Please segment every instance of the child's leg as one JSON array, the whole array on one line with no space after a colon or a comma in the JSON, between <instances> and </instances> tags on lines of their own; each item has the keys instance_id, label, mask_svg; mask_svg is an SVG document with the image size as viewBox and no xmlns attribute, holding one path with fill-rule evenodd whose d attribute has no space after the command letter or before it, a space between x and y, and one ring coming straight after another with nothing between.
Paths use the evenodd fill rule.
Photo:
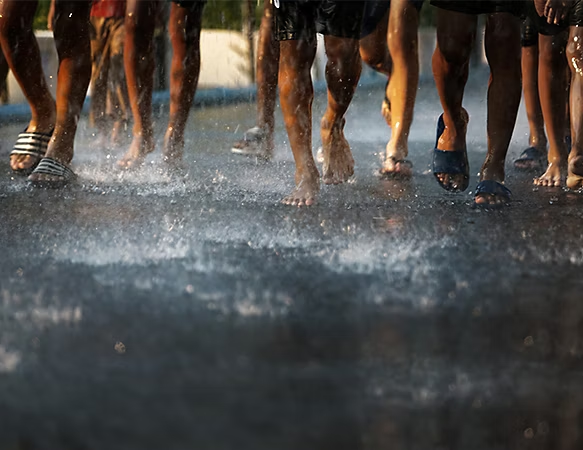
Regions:
<instances>
[{"instance_id":1,"label":"child's leg","mask_svg":"<svg viewBox=\"0 0 583 450\"><path fill-rule=\"evenodd\" d=\"M178 164L182 159L184 144L184 134L186 123L196 90L200 71L200 38L202 14L204 6L204 2L194 0L181 6L172 1L169 24L169 30L173 51L170 85L170 114L168 127L166 132L163 155L164 161L172 165Z\"/></svg>"},{"instance_id":2,"label":"child's leg","mask_svg":"<svg viewBox=\"0 0 583 450\"><path fill-rule=\"evenodd\" d=\"M564 75L567 63L565 56L566 37L564 33L560 33L554 36L546 36L541 34L539 38L539 87L541 106L549 140L548 167L545 173L540 177L535 179L534 183L541 186L560 186L564 177L567 152L565 148L565 138L564 134L566 118L565 105L568 101L566 87L566 80Z\"/></svg>"},{"instance_id":3,"label":"child's leg","mask_svg":"<svg viewBox=\"0 0 583 450\"><path fill-rule=\"evenodd\" d=\"M38 1L3 0L0 4L0 41L4 55L31 108L31 120L27 128L29 132L49 133L54 129L56 118L56 106L45 80L38 45L33 33L32 24ZM27 169L38 163L38 157L26 155L14 155L11 159L11 168L15 170Z\"/></svg>"},{"instance_id":4,"label":"child's leg","mask_svg":"<svg viewBox=\"0 0 583 450\"><path fill-rule=\"evenodd\" d=\"M270 0L265 0L264 12L260 26L256 73L257 93L257 123L259 127L265 131L265 151L270 154L273 153L274 116L278 78L279 56L279 44L275 39L273 31L273 5Z\"/></svg>"},{"instance_id":5,"label":"child's leg","mask_svg":"<svg viewBox=\"0 0 583 450\"><path fill-rule=\"evenodd\" d=\"M575 26L571 26L569 40L567 46L567 57L571 71L570 109L571 117L572 145L569 156L567 186L572 189L580 189L583 185L583 73L581 69L583 66L583 49L580 44L583 40L583 27Z\"/></svg>"},{"instance_id":6,"label":"child's leg","mask_svg":"<svg viewBox=\"0 0 583 450\"><path fill-rule=\"evenodd\" d=\"M472 46L476 35L477 16L469 14L437 9L437 44L432 60L433 72L443 111L443 117L445 129L438 140L437 146L440 151L466 151L466 133L468 117L462 106L463 95L468 76L469 63ZM448 186L450 190L463 190L467 184L467 175L461 174L437 173L436 175L443 187Z\"/></svg>"},{"instance_id":7,"label":"child's leg","mask_svg":"<svg viewBox=\"0 0 583 450\"><path fill-rule=\"evenodd\" d=\"M90 25L89 17L91 2L87 0L83 1L75 0L56 0L55 6L54 29L55 42L59 59L59 66L57 84L57 113L55 130L47 150L46 156L66 165L70 163L73 157L74 149L74 141L79 118L90 80L91 74ZM59 175L51 175L33 172L28 179L34 181L59 182L63 177Z\"/></svg>"},{"instance_id":8,"label":"child's leg","mask_svg":"<svg viewBox=\"0 0 583 450\"><path fill-rule=\"evenodd\" d=\"M381 18L380 16L369 19L377 24L373 31L363 30L366 35L360 39L359 48L362 61L376 71L385 75L390 78L392 70L392 61L391 56L388 50L388 34L389 10L388 8ZM376 14L374 10L368 11L365 6L365 14Z\"/></svg>"},{"instance_id":9,"label":"child's leg","mask_svg":"<svg viewBox=\"0 0 583 450\"><path fill-rule=\"evenodd\" d=\"M152 103L153 79L155 64L153 50L153 36L159 5L157 0L127 0L125 27L126 38L124 50L124 62L129 98L134 120L133 139L129 149L125 155L118 163L119 167L130 168L141 165L146 156L154 150L154 144L152 117Z\"/></svg>"},{"instance_id":10,"label":"child's leg","mask_svg":"<svg viewBox=\"0 0 583 450\"><path fill-rule=\"evenodd\" d=\"M114 119L113 128L111 132L111 142L115 145L119 144L124 141L123 134L127 136L126 127L130 117L130 104L128 94L124 68L123 53L125 38L124 18L116 18L111 27L110 32L110 63L108 81L108 114Z\"/></svg>"},{"instance_id":11,"label":"child's leg","mask_svg":"<svg viewBox=\"0 0 583 450\"><path fill-rule=\"evenodd\" d=\"M328 91L327 109L321 121L321 133L323 153L323 181L327 184L337 184L348 180L354 174L354 162L349 145L344 136L343 130L345 122L344 116L350 104L360 76L361 68L361 63L358 40L329 36L325 36L325 44L327 57L326 76Z\"/></svg>"},{"instance_id":12,"label":"child's leg","mask_svg":"<svg viewBox=\"0 0 583 450\"><path fill-rule=\"evenodd\" d=\"M362 61L376 71L387 76L388 80L385 89L385 97L382 103L381 112L387 123L391 127L391 107L388 98L389 82L393 68L393 62L389 52L388 43L389 4L385 6L386 12L382 6L382 2L367 2L365 9L365 23L363 26L363 34L365 34L360 40L359 45ZM367 27L376 25L371 32ZM384 11L382 18L379 14Z\"/></svg>"},{"instance_id":13,"label":"child's leg","mask_svg":"<svg viewBox=\"0 0 583 450\"><path fill-rule=\"evenodd\" d=\"M106 29L107 25L105 18L97 17L91 18L92 34L91 44L92 64L91 89L90 120L93 126L97 127L98 136L101 138L107 134L110 125L107 120L106 112L106 108L108 92L108 80L110 64L109 59L109 50L106 44L110 36Z\"/></svg>"},{"instance_id":14,"label":"child's leg","mask_svg":"<svg viewBox=\"0 0 583 450\"><path fill-rule=\"evenodd\" d=\"M539 94L538 81L539 59L538 31L534 26L533 22L527 18L523 24L522 39L521 69L523 84L523 92L528 122L529 122L529 146L535 148L541 152L541 154L546 154L546 150L547 141L544 129L544 123ZM518 164L522 169L524 164Z\"/></svg>"},{"instance_id":15,"label":"child's leg","mask_svg":"<svg viewBox=\"0 0 583 450\"><path fill-rule=\"evenodd\" d=\"M310 40L289 40L280 42L280 59L279 72L281 108L296 166L295 179L296 187L289 196L282 201L287 204L301 206L314 204L319 188L319 174L312 153L312 112L313 88L310 70L315 57L316 47L315 35Z\"/></svg>"},{"instance_id":16,"label":"child's leg","mask_svg":"<svg viewBox=\"0 0 583 450\"><path fill-rule=\"evenodd\" d=\"M246 132L244 137L233 145L232 152L240 154L263 156L268 158L272 156L274 148L274 119L277 87L278 81L279 53L279 44L274 37L274 18L273 3L269 0L264 0L264 8L259 33L259 37L256 70L257 100L257 125Z\"/></svg>"},{"instance_id":17,"label":"child's leg","mask_svg":"<svg viewBox=\"0 0 583 450\"><path fill-rule=\"evenodd\" d=\"M410 0L391 0L391 10L389 22L389 50L393 60L393 71L388 88L388 97L390 101L392 128L391 138L386 148L386 157L382 169L382 173L397 173L408 178L412 174L410 164L406 160L408 153L408 139L410 128L412 124L414 107L418 85L419 71L417 30L419 23L419 11L416 4Z\"/></svg>"},{"instance_id":18,"label":"child's leg","mask_svg":"<svg viewBox=\"0 0 583 450\"><path fill-rule=\"evenodd\" d=\"M488 115L487 122L488 152L480 174L480 181L491 180L502 183L505 177L504 167L506 156L514 128L521 96L521 66L520 19L509 13L495 13L488 16L486 21L485 44L486 54L490 67L491 74L488 92ZM475 198L476 204L497 204L506 202L507 198L498 195L488 194L478 194Z\"/></svg>"}]
</instances>

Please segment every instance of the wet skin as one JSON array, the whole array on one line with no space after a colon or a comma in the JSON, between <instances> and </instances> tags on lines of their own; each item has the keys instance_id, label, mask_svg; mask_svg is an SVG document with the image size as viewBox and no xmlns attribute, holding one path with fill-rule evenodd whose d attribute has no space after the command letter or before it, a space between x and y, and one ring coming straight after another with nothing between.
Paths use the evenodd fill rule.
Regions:
<instances>
[{"instance_id":1,"label":"wet skin","mask_svg":"<svg viewBox=\"0 0 583 450\"><path fill-rule=\"evenodd\" d=\"M572 145L568 159L568 169L567 186L572 189L580 189L583 185L583 72L581 68L583 67L583 31L582 27L570 27L570 31L569 40L567 46L567 56L571 73L570 107L572 138Z\"/></svg>"},{"instance_id":2,"label":"wet skin","mask_svg":"<svg viewBox=\"0 0 583 450\"><path fill-rule=\"evenodd\" d=\"M480 180L492 180L503 184L505 178L504 164L516 118L521 95L520 70L520 20L508 13L489 14L486 19L485 48L491 72L488 94L488 116L487 120L488 152L480 173ZM466 150L466 134L468 119L462 107L463 96L468 74L471 43L475 40L477 17L438 9L437 38L438 45L433 56L433 70L444 113L445 130L438 142L438 148L445 151ZM466 183L464 175L437 174L439 179L453 190L463 188ZM475 196L475 203L480 206L501 204L508 201L496 195L482 193Z\"/></svg>"},{"instance_id":3,"label":"wet skin","mask_svg":"<svg viewBox=\"0 0 583 450\"><path fill-rule=\"evenodd\" d=\"M567 81L564 75L567 68L567 62L565 57L566 33L560 33L554 36L539 35L539 92L544 121L547 127L549 146L548 159L549 165L544 174L534 180L534 184L543 187L557 187L562 185L565 179L567 150L565 146L565 138L566 112L565 105L568 101L567 94Z\"/></svg>"},{"instance_id":4,"label":"wet skin","mask_svg":"<svg viewBox=\"0 0 583 450\"><path fill-rule=\"evenodd\" d=\"M280 100L285 123L296 166L296 187L291 194L283 199L284 204L298 206L308 206L314 204L319 190L319 176L312 153L312 112L313 88L310 70L315 56L316 44L315 36L280 42ZM321 130L324 166L323 181L328 184L342 183L352 176L354 169L354 163L349 146L343 134L344 118L359 79L361 67L357 40L325 36L326 53L328 58L326 69L326 77L328 90L326 111L321 122Z\"/></svg>"},{"instance_id":5,"label":"wet skin","mask_svg":"<svg viewBox=\"0 0 583 450\"><path fill-rule=\"evenodd\" d=\"M547 151L547 140L544 128L544 122L539 95L538 77L539 57L539 48L538 44L522 48L521 66L523 85L523 94L526 112L529 125L529 146L537 149L541 155L545 155ZM515 160L514 165L516 169L527 171L537 170L541 168L541 162L537 159L523 159L521 160Z\"/></svg>"},{"instance_id":6,"label":"wet skin","mask_svg":"<svg viewBox=\"0 0 583 450\"><path fill-rule=\"evenodd\" d=\"M89 81L91 70L89 36L89 12L90 2L83 1L77 2L56 1L53 25L57 50L59 57L59 73L57 85L57 102L52 98L45 80L38 46L32 30L32 23L37 5L37 1L23 2L9 0L2 2L0 8L0 39L4 55L30 106L32 118L27 127L26 131L48 133L55 129L46 155L68 165L73 156L73 146L77 123ZM32 167L39 159L33 156L16 156L11 158L11 169L26 169ZM34 174L30 179L40 181L59 181L60 177Z\"/></svg>"}]
</instances>

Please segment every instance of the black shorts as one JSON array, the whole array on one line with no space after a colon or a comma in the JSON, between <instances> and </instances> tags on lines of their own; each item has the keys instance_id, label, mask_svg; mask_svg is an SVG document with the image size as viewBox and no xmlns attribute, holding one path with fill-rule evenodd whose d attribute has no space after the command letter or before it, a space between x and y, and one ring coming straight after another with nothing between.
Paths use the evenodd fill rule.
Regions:
<instances>
[{"instance_id":1,"label":"black shorts","mask_svg":"<svg viewBox=\"0 0 583 450\"><path fill-rule=\"evenodd\" d=\"M521 31L521 43L522 47L530 47L538 44L539 29L537 24L538 20L536 20L529 15L523 20Z\"/></svg>"},{"instance_id":2,"label":"black shorts","mask_svg":"<svg viewBox=\"0 0 583 450\"><path fill-rule=\"evenodd\" d=\"M537 32L543 35L549 36L553 36L566 30L571 26L583 26L583 0L574 0L565 20L557 25L548 23L544 17L539 16L533 4L529 4L527 10L527 19L533 24L533 28L536 28Z\"/></svg>"},{"instance_id":3,"label":"black shorts","mask_svg":"<svg viewBox=\"0 0 583 450\"><path fill-rule=\"evenodd\" d=\"M197 10L198 9L202 10L206 4L206 0L171 0L172 2L177 4L179 6L185 8Z\"/></svg>"},{"instance_id":4,"label":"black shorts","mask_svg":"<svg viewBox=\"0 0 583 450\"><path fill-rule=\"evenodd\" d=\"M462 13L475 15L479 14L510 13L520 17L524 16L527 1L521 0L431 0L431 4L436 7L447 10Z\"/></svg>"},{"instance_id":5,"label":"black shorts","mask_svg":"<svg viewBox=\"0 0 583 450\"><path fill-rule=\"evenodd\" d=\"M364 15L363 16L361 37L365 37L372 33L377 27L380 22L385 16L390 9L390 0L367 0L365 3ZM424 0L408 0L417 10L419 13L423 5Z\"/></svg>"},{"instance_id":6,"label":"black shorts","mask_svg":"<svg viewBox=\"0 0 583 450\"><path fill-rule=\"evenodd\" d=\"M365 2L361 0L280 0L279 7L274 7L275 21L275 36L278 41L305 39L310 40L314 39L316 33L350 39L359 39L361 34L361 26Z\"/></svg>"}]
</instances>

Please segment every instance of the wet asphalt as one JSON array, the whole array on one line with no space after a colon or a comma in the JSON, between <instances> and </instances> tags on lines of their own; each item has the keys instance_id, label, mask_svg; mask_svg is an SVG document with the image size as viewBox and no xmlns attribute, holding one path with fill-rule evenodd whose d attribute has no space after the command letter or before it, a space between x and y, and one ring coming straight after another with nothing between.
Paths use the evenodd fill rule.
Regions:
<instances>
[{"instance_id":1,"label":"wet asphalt","mask_svg":"<svg viewBox=\"0 0 583 450\"><path fill-rule=\"evenodd\" d=\"M434 87L426 82L420 89L410 146L415 175L411 182L383 181L375 175L389 133L379 112L383 85L359 90L347 118L347 134L357 162L355 178L343 186L323 186L319 205L304 210L278 203L293 187L293 163L279 115L275 159L267 163L230 154L230 143L254 122L254 103L195 109L190 118L185 172L175 177L159 171L159 149L140 172L124 173L113 167L122 150L98 148L85 121L81 122L74 167L81 181L58 191L36 190L11 175L7 161L11 143L24 123L7 124L0 131L0 449L253 449L392 449L580 449L583 445L583 277L583 195L557 189L534 189L531 174L518 174L507 164L507 184L515 195L512 205L500 211L472 210L472 192L450 194L440 189L429 171L439 105ZM485 76L472 78L464 103L470 114L469 141L473 188L485 153ZM522 108L509 155L509 162L526 146L528 129ZM326 98L321 94L316 98L314 122L318 121ZM161 137L166 115L162 110L156 124Z\"/></svg>"}]
</instances>

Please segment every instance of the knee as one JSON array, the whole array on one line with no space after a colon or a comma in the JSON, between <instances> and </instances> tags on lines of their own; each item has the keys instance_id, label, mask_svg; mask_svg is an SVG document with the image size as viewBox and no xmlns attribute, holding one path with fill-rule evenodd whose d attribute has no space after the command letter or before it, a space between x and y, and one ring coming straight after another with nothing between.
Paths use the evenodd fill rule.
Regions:
<instances>
[{"instance_id":1,"label":"knee","mask_svg":"<svg viewBox=\"0 0 583 450\"><path fill-rule=\"evenodd\" d=\"M582 44L581 37L576 36L569 39L566 49L566 54L570 69L573 74L580 77L583 77L583 49Z\"/></svg>"},{"instance_id":2,"label":"knee","mask_svg":"<svg viewBox=\"0 0 583 450\"><path fill-rule=\"evenodd\" d=\"M339 39L332 45L326 45L326 54L329 61L335 64L346 61L353 61L360 58L359 53L359 45L357 40L349 39Z\"/></svg>"},{"instance_id":3,"label":"knee","mask_svg":"<svg viewBox=\"0 0 583 450\"><path fill-rule=\"evenodd\" d=\"M360 49L360 54L361 58L364 63L378 72L384 72L387 64L390 64L390 56L388 53L388 49L385 45L384 51L378 48L372 48L361 46Z\"/></svg>"},{"instance_id":4,"label":"knee","mask_svg":"<svg viewBox=\"0 0 583 450\"><path fill-rule=\"evenodd\" d=\"M471 52L471 45L468 43L472 40L463 40L455 39L452 37L444 37L438 40L437 50L446 63L453 66L462 66L468 63Z\"/></svg>"}]
</instances>

